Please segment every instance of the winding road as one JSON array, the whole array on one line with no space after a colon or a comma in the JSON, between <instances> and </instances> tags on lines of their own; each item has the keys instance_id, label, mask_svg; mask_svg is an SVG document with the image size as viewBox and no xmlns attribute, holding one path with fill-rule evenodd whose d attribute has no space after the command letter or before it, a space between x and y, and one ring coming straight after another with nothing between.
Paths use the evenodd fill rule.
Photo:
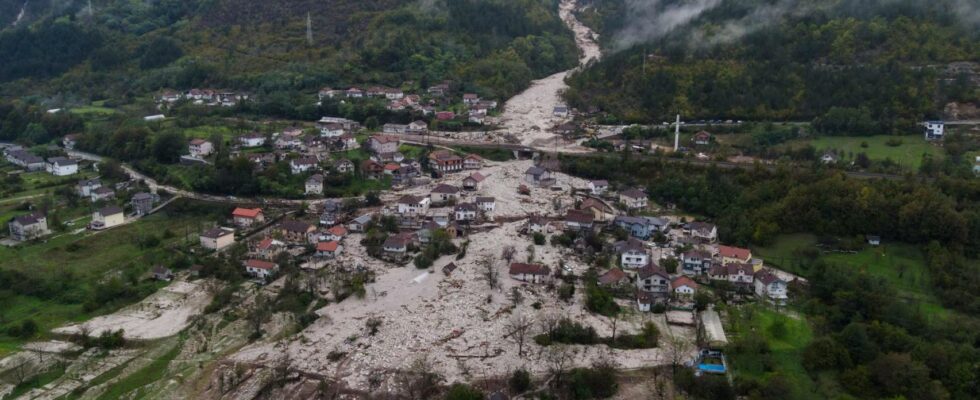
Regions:
<instances>
[{"instance_id":1,"label":"winding road","mask_svg":"<svg viewBox=\"0 0 980 400\"><path fill-rule=\"evenodd\" d=\"M240 198L233 196L225 196L208 194L181 189L170 185L160 184L154 179L140 172L129 165L124 163L120 163L121 168L131 179L140 180L151 190L155 192L163 191L169 193L174 196L204 201L238 204L262 204L292 206L303 204L318 204L324 202L329 199L294 199L272 198ZM75 150L69 150L65 149L66 153L71 157L96 162L103 162L106 158L96 154Z\"/></svg>"}]
</instances>

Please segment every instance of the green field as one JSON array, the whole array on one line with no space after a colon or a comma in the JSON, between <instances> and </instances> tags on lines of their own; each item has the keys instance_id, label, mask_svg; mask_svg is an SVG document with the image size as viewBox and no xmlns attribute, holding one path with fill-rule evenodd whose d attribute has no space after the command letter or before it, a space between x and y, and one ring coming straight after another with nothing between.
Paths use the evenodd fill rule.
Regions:
<instances>
[{"instance_id":1,"label":"green field","mask_svg":"<svg viewBox=\"0 0 980 400\"><path fill-rule=\"evenodd\" d=\"M941 306L932 293L924 257L919 247L903 243L891 243L886 241L879 247L866 246L863 250L853 254L839 253L822 253L819 258L831 263L846 265L886 280L906 299L920 306L926 315L935 316L942 316L949 312ZM771 246L752 248L754 254L763 258L767 264L805 277L807 273L803 266L801 255L795 254L796 250L804 248L815 248L818 239L811 234L791 234L779 236Z\"/></svg>"},{"instance_id":2,"label":"green field","mask_svg":"<svg viewBox=\"0 0 980 400\"><path fill-rule=\"evenodd\" d=\"M101 106L97 106L93 104L94 105L82 107L75 107L70 109L69 112L73 114L85 116L105 115L109 115L113 114L117 112L117 110Z\"/></svg>"},{"instance_id":3,"label":"green field","mask_svg":"<svg viewBox=\"0 0 980 400\"><path fill-rule=\"evenodd\" d=\"M791 147L806 144L814 146L820 155L823 151L834 149L845 154L843 161L852 161L854 157L848 157L849 153L857 154L863 152L872 160L881 161L888 159L905 168L917 170L921 164L923 155L928 154L937 160L943 159L944 154L941 148L926 141L919 135L905 136L878 135L874 136L822 136L811 139L790 142ZM901 144L897 146L890 146L886 143L891 140L900 140ZM867 143L867 147L862 147L862 143Z\"/></svg>"},{"instance_id":4,"label":"green field","mask_svg":"<svg viewBox=\"0 0 980 400\"><path fill-rule=\"evenodd\" d=\"M819 399L825 396L816 392L816 385L802 365L802 351L812 338L812 332L806 320L790 316L762 306L745 306L734 310L729 317L729 325L744 339L746 335L764 338L769 348L769 354L761 354L751 351L740 352L734 351L730 352L729 357L734 376L763 380L777 373L783 376L788 382L793 394L790 399Z\"/></svg>"},{"instance_id":5,"label":"green field","mask_svg":"<svg viewBox=\"0 0 980 400\"><path fill-rule=\"evenodd\" d=\"M94 286L110 276L140 276L158 263L167 264L176 254L167 247L181 241L185 232L190 232L192 240L200 230L201 219L187 216L156 214L127 225L96 233L86 231L79 234L68 233L56 233L42 240L13 247L0 247L0 259L4 260L1 267L6 270L16 270L44 282L61 282L67 289L54 298L42 298L15 294L4 300L3 314L0 320L0 356L17 348L24 340L7 335L7 329L28 318L39 325L39 335L44 336L47 331L68 322L85 320L93 316L111 311L122 304L114 304L87 312L82 305L92 296ZM141 247L139 242L151 236L160 239L160 243L151 247ZM152 283L153 288L163 284Z\"/></svg>"},{"instance_id":6,"label":"green field","mask_svg":"<svg viewBox=\"0 0 980 400\"><path fill-rule=\"evenodd\" d=\"M219 134L224 140L229 141L242 134L229 127L225 126L202 125L196 127L184 129L183 131L186 137L190 139L194 138L209 139L212 135Z\"/></svg>"}]
</instances>

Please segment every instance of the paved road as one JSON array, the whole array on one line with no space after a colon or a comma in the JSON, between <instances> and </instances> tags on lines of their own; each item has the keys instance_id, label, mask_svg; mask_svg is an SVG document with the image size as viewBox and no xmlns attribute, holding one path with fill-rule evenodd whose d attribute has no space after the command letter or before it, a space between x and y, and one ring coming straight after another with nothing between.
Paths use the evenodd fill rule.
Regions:
<instances>
[{"instance_id":1,"label":"paved road","mask_svg":"<svg viewBox=\"0 0 980 400\"><path fill-rule=\"evenodd\" d=\"M422 137L415 135L396 134L391 136L397 137L405 143L425 145L429 144L441 147L467 147L487 149L497 149L526 152L539 152L549 154L562 154L568 156L595 156L618 157L618 153L603 153L592 151L569 150L560 146L531 146L519 144L497 143L463 140L430 136ZM684 164L709 167L713 166L724 169L751 168L757 165L752 163L738 163L726 161L706 160L683 158L660 157L649 155L640 155L640 157L657 158L665 162L675 164ZM842 171L849 176L861 179L877 179L900 180L905 179L904 175L889 174L857 171ZM757 164L762 167L774 171L780 165L774 164Z\"/></svg>"},{"instance_id":2,"label":"paved road","mask_svg":"<svg viewBox=\"0 0 980 400\"><path fill-rule=\"evenodd\" d=\"M261 204L295 206L303 204L316 204L324 202L329 199L294 199L272 198L244 198L232 196L221 196L185 190L172 186L158 183L156 180L138 171L125 163L120 163L121 168L129 175L131 179L137 179L143 181L149 188L155 192L163 191L173 195L202 201L226 203L241 204ZM67 154L72 157L97 162L102 162L105 158L96 154L75 150L66 150Z\"/></svg>"}]
</instances>

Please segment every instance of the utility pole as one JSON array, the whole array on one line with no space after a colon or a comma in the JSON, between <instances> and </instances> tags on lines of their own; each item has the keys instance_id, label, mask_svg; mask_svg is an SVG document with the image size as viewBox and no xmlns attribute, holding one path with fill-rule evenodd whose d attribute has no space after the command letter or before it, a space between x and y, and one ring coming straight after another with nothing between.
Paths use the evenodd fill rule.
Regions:
<instances>
[{"instance_id":1,"label":"utility pole","mask_svg":"<svg viewBox=\"0 0 980 400\"><path fill-rule=\"evenodd\" d=\"M680 117L678 113L676 117L675 128L675 135L674 148L674 152L680 151L679 150L679 141Z\"/></svg>"},{"instance_id":2,"label":"utility pole","mask_svg":"<svg viewBox=\"0 0 980 400\"><path fill-rule=\"evenodd\" d=\"M312 29L312 25L310 13L308 11L306 21L306 40L307 38L308 45L312 46L313 42Z\"/></svg>"}]
</instances>

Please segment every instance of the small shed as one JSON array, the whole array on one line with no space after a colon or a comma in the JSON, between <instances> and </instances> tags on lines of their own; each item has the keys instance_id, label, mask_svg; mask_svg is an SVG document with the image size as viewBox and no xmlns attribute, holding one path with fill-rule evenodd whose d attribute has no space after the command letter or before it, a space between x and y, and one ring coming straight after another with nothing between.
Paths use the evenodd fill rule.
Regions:
<instances>
[{"instance_id":1,"label":"small shed","mask_svg":"<svg viewBox=\"0 0 980 400\"><path fill-rule=\"evenodd\" d=\"M153 268L152 273L154 279L162 281L169 281L173 279L174 275L171 270L160 265L158 265Z\"/></svg>"},{"instance_id":2,"label":"small shed","mask_svg":"<svg viewBox=\"0 0 980 400\"><path fill-rule=\"evenodd\" d=\"M450 276L454 270L455 271L457 267L454 263L450 262L450 263L444 266L442 270L443 272L446 276Z\"/></svg>"}]
</instances>

